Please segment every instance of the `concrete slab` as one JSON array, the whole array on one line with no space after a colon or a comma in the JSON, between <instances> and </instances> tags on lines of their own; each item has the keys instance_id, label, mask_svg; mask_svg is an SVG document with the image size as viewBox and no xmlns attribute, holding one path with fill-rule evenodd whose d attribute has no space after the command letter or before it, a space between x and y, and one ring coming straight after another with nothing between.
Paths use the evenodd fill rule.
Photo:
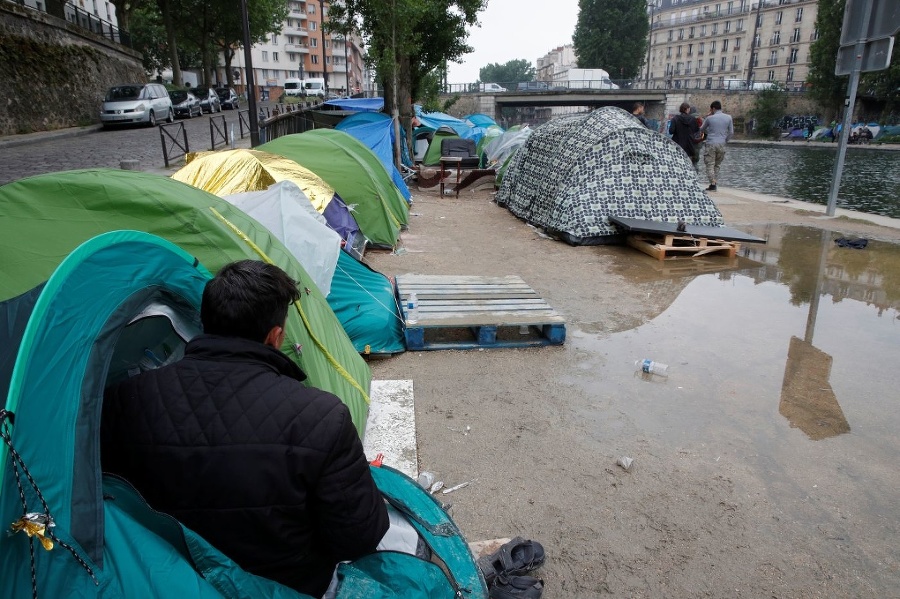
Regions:
<instances>
[{"instance_id":1,"label":"concrete slab","mask_svg":"<svg viewBox=\"0 0 900 599\"><path fill-rule=\"evenodd\" d=\"M396 469L413 478L418 476L417 450L415 426L413 380L372 380L370 388L370 404L365 436L363 443L367 458L371 461L381 452L384 456L383 463Z\"/></svg>"}]
</instances>

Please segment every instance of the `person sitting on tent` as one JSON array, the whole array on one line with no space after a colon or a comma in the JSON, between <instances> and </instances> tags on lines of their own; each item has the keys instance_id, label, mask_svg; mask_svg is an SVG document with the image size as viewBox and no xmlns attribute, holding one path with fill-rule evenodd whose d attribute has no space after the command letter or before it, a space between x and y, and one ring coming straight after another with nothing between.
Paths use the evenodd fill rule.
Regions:
<instances>
[{"instance_id":1,"label":"person sitting on tent","mask_svg":"<svg viewBox=\"0 0 900 599\"><path fill-rule=\"evenodd\" d=\"M129 480L154 509L172 515L247 570L316 597L324 594L337 563L373 552L390 525L385 503L373 480L348 408L333 394L301 384L307 375L279 349L284 343L287 309L301 297L295 282L279 267L249 259L225 265L203 290L200 317L205 332L188 343L182 360L140 374L110 387L105 391L101 431L102 468Z\"/></svg>"}]
</instances>

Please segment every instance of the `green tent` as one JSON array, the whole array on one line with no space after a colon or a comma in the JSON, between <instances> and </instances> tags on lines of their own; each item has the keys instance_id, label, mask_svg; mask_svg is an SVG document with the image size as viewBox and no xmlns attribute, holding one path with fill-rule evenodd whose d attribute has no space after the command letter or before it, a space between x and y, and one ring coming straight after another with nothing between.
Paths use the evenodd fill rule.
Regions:
<instances>
[{"instance_id":1,"label":"green tent","mask_svg":"<svg viewBox=\"0 0 900 599\"><path fill-rule=\"evenodd\" d=\"M48 174L20 180L0 187L0 308L0 363L0 396L5 395L21 334L41 286L70 252L87 239L108 231L125 229L145 231L168 240L195 257L214 273L227 263L241 259L269 259L298 281L303 291L299 309L289 310L285 347L281 348L308 374L307 384L333 392L347 404L362 438L368 411L368 393L372 375L326 301L297 260L266 228L217 196L161 176L131 171L99 169Z\"/></svg>"},{"instance_id":2,"label":"green tent","mask_svg":"<svg viewBox=\"0 0 900 599\"><path fill-rule=\"evenodd\" d=\"M286 157L309 169L330 185L346 204L352 208L352 212L363 234L376 246L390 249L397 245L401 231L408 224L409 206L391 179L390 175L375 154L352 136L344 132L330 129L316 129L305 133L284 136L262 145L256 149Z\"/></svg>"},{"instance_id":3,"label":"green tent","mask_svg":"<svg viewBox=\"0 0 900 599\"><path fill-rule=\"evenodd\" d=\"M426 166L439 166L441 155L441 141L445 139L457 139L461 137L449 126L440 126L434 133L424 157L421 163Z\"/></svg>"}]
</instances>

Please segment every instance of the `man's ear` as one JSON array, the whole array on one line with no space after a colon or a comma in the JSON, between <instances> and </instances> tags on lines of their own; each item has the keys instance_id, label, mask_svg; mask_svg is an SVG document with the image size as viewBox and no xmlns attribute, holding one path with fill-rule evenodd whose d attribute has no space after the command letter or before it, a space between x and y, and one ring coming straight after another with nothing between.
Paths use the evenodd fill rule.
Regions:
<instances>
[{"instance_id":1,"label":"man's ear","mask_svg":"<svg viewBox=\"0 0 900 599\"><path fill-rule=\"evenodd\" d=\"M275 326L269 331L264 341L264 344L279 350L284 339L284 328L280 326Z\"/></svg>"}]
</instances>

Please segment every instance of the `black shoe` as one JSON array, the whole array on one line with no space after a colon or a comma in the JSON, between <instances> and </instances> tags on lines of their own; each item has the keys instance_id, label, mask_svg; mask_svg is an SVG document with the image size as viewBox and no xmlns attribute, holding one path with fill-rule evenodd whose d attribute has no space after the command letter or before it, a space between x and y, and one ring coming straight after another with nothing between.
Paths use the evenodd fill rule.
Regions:
<instances>
[{"instance_id":1,"label":"black shoe","mask_svg":"<svg viewBox=\"0 0 900 599\"><path fill-rule=\"evenodd\" d=\"M707 191L717 191L717 186L714 184L712 184L708 186Z\"/></svg>"}]
</instances>

